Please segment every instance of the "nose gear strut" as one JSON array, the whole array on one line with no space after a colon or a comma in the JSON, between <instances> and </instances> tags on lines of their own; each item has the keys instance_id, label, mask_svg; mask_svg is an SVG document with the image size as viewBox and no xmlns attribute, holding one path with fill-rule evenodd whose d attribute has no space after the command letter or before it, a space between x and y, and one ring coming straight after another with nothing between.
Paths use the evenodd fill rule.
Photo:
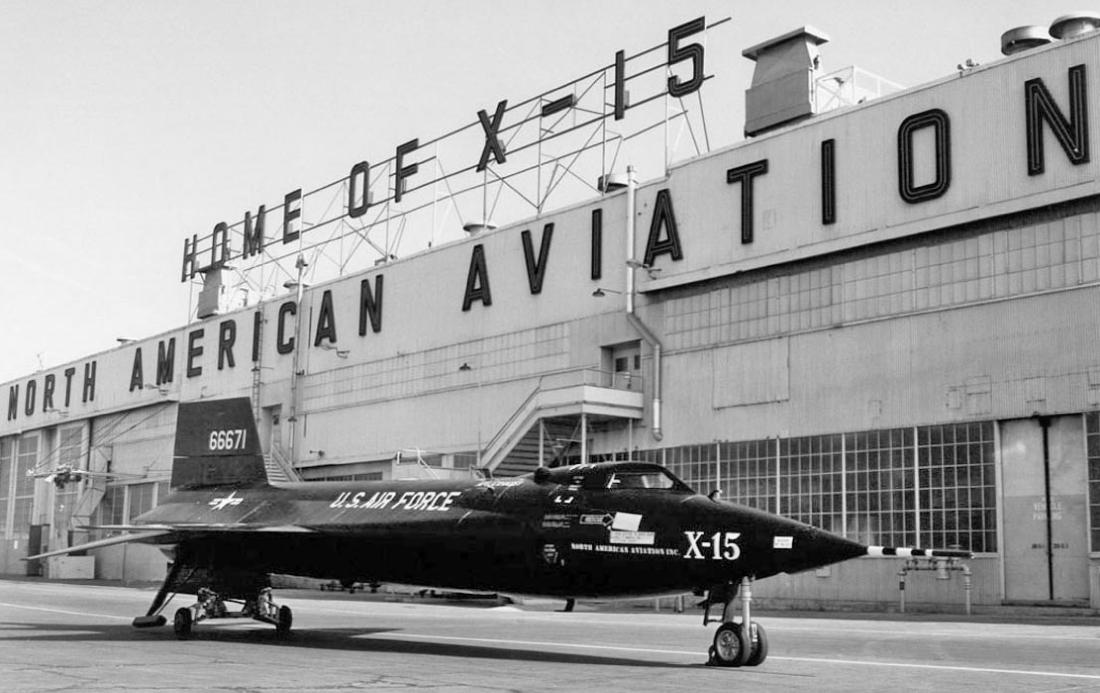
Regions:
<instances>
[{"instance_id":1,"label":"nose gear strut","mask_svg":"<svg viewBox=\"0 0 1100 693\"><path fill-rule=\"evenodd\" d=\"M740 584L741 606L741 621L736 621L733 617L733 604L739 590L732 582L712 587L709 591L705 601L704 626L710 623L710 609L713 604L723 603L721 623L716 632L710 649L707 665L732 667L747 666L757 666L765 661L768 651L766 632L760 624L751 620L752 578L747 576L742 579Z\"/></svg>"}]
</instances>

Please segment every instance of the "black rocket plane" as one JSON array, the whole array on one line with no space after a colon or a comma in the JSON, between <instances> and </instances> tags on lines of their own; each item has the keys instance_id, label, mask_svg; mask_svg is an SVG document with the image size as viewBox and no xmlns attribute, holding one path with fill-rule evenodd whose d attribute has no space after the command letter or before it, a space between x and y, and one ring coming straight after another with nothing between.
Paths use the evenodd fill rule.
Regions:
<instances>
[{"instance_id":1,"label":"black rocket plane","mask_svg":"<svg viewBox=\"0 0 1100 693\"><path fill-rule=\"evenodd\" d=\"M199 621L224 617L244 617L270 623L283 635L291 630L292 612L272 599L271 573L337 580L344 584L388 582L440 588L573 598L656 595L692 591L706 595L706 624L712 604L724 605L710 650L710 663L726 666L758 665L767 657L767 637L750 613L752 581L785 572L795 573L858 557L885 555L966 558L970 552L870 547L787 518L698 494L659 464L616 462L539 469L525 476L497 479L270 483L268 478L248 398L180 403L169 497L130 524L98 527L126 534L28 558L33 559L127 542L158 545L172 558L170 570L147 613L134 619L134 627L158 627L168 623L162 612L175 594L196 594L196 602L174 611L174 633L185 639ZM741 618L737 621L731 605L740 591Z\"/></svg>"}]
</instances>

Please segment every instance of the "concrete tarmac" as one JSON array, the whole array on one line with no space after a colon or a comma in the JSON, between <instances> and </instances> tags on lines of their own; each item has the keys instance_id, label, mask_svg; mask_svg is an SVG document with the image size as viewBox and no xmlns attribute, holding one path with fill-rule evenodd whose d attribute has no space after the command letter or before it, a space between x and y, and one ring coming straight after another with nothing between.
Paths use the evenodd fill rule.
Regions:
<instances>
[{"instance_id":1,"label":"concrete tarmac","mask_svg":"<svg viewBox=\"0 0 1100 693\"><path fill-rule=\"evenodd\" d=\"M952 620L915 616L874 617L757 613L754 617L766 627L771 656L760 668L725 669L703 666L715 626L702 627L700 614L593 611L562 613L534 607L395 602L368 596L290 591L276 593L276 599L294 609L294 630L288 639L278 639L272 626L245 620L201 622L191 640L177 640L170 626L138 631L129 626L133 616L144 613L155 594L153 589L0 580L0 691L372 691L708 691L716 688L761 691L1100 691L1100 619L1086 617L1041 623L1012 623L992 619ZM165 612L168 617L192 598L179 596Z\"/></svg>"}]
</instances>

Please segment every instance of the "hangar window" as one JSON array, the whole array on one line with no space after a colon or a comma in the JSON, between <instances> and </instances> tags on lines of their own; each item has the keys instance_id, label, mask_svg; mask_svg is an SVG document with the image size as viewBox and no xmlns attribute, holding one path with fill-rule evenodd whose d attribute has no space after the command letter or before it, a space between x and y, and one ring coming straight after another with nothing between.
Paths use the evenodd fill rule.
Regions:
<instances>
[{"instance_id":1,"label":"hangar window","mask_svg":"<svg viewBox=\"0 0 1100 693\"><path fill-rule=\"evenodd\" d=\"M0 439L0 537L6 537L7 521L7 513L9 505L9 498L12 475L12 469L14 461L14 447L12 438Z\"/></svg>"},{"instance_id":2,"label":"hangar window","mask_svg":"<svg viewBox=\"0 0 1100 693\"><path fill-rule=\"evenodd\" d=\"M692 445L669 449L665 464L679 479L699 493L708 494L716 487L717 451L717 445L712 444Z\"/></svg>"},{"instance_id":3,"label":"hangar window","mask_svg":"<svg viewBox=\"0 0 1100 693\"><path fill-rule=\"evenodd\" d=\"M124 501L125 487L112 485L107 487L102 498L97 506L93 524L98 525L118 525L124 523ZM94 533L93 539L102 539L114 533L106 530L101 530Z\"/></svg>"},{"instance_id":4,"label":"hangar window","mask_svg":"<svg viewBox=\"0 0 1100 693\"><path fill-rule=\"evenodd\" d=\"M27 532L32 523L34 494L36 478L32 474L38 463L39 436L35 434L20 436L17 441L17 450L15 454L14 477L14 492L11 530L17 534Z\"/></svg>"},{"instance_id":5,"label":"hangar window","mask_svg":"<svg viewBox=\"0 0 1100 693\"><path fill-rule=\"evenodd\" d=\"M780 491L780 513L806 523L837 533L844 532L842 489L842 477L844 466L841 435L829 435L784 439L780 443L780 455L779 464L782 485Z\"/></svg>"},{"instance_id":6,"label":"hangar window","mask_svg":"<svg viewBox=\"0 0 1100 693\"><path fill-rule=\"evenodd\" d=\"M1100 411L1086 412L1086 422L1088 469L1088 493L1090 513L1091 543L1091 551L1100 553Z\"/></svg>"},{"instance_id":7,"label":"hangar window","mask_svg":"<svg viewBox=\"0 0 1100 693\"><path fill-rule=\"evenodd\" d=\"M133 484L128 487L129 502L128 513L128 520L132 521L140 515L151 510L154 506L155 492L156 483L141 483L139 484Z\"/></svg>"},{"instance_id":8,"label":"hangar window","mask_svg":"<svg viewBox=\"0 0 1100 693\"><path fill-rule=\"evenodd\" d=\"M57 428L56 467L82 468L81 462L84 456L84 434L86 423L76 423ZM70 483L63 486L55 491L55 508L53 518L53 524L69 528L73 510L76 505L82 488L82 484Z\"/></svg>"},{"instance_id":9,"label":"hangar window","mask_svg":"<svg viewBox=\"0 0 1100 693\"><path fill-rule=\"evenodd\" d=\"M913 471L913 428L903 428L845 434L847 451L847 535L865 543L892 546L912 546L915 542L915 501Z\"/></svg>"},{"instance_id":10,"label":"hangar window","mask_svg":"<svg viewBox=\"0 0 1100 693\"><path fill-rule=\"evenodd\" d=\"M941 548L957 546L977 552L996 552L996 498L993 426L991 422L977 423L919 427L918 432L918 448L920 508L919 515L920 545Z\"/></svg>"},{"instance_id":11,"label":"hangar window","mask_svg":"<svg viewBox=\"0 0 1100 693\"><path fill-rule=\"evenodd\" d=\"M777 512L778 492L777 459L776 455L777 439L763 439L759 440L725 443L719 444L719 454L722 464L723 473L718 485L722 491L724 499L773 513Z\"/></svg>"},{"instance_id":12,"label":"hangar window","mask_svg":"<svg viewBox=\"0 0 1100 693\"><path fill-rule=\"evenodd\" d=\"M692 463L697 445L667 449L666 457L673 472L692 476L691 482L699 491L712 486L714 469L720 470L716 483L726 500L785 515L868 544L948 548L954 545L977 552L997 551L995 472L995 452L992 421L878 430L784 439L768 439L717 444L717 461L701 465ZM1092 413L1090 421L1090 485L1094 550L1100 550L1100 413Z\"/></svg>"}]
</instances>

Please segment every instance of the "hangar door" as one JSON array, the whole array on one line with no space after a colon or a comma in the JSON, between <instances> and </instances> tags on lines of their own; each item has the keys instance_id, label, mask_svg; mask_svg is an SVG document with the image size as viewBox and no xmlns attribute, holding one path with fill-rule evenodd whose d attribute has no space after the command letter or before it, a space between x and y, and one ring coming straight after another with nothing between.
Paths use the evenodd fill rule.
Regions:
<instances>
[{"instance_id":1,"label":"hangar door","mask_svg":"<svg viewBox=\"0 0 1100 693\"><path fill-rule=\"evenodd\" d=\"M1002 538L1006 601L1087 602L1089 597L1088 571L1087 484L1083 419L1079 416L1039 417L1001 422L1001 442L1004 519Z\"/></svg>"}]
</instances>

